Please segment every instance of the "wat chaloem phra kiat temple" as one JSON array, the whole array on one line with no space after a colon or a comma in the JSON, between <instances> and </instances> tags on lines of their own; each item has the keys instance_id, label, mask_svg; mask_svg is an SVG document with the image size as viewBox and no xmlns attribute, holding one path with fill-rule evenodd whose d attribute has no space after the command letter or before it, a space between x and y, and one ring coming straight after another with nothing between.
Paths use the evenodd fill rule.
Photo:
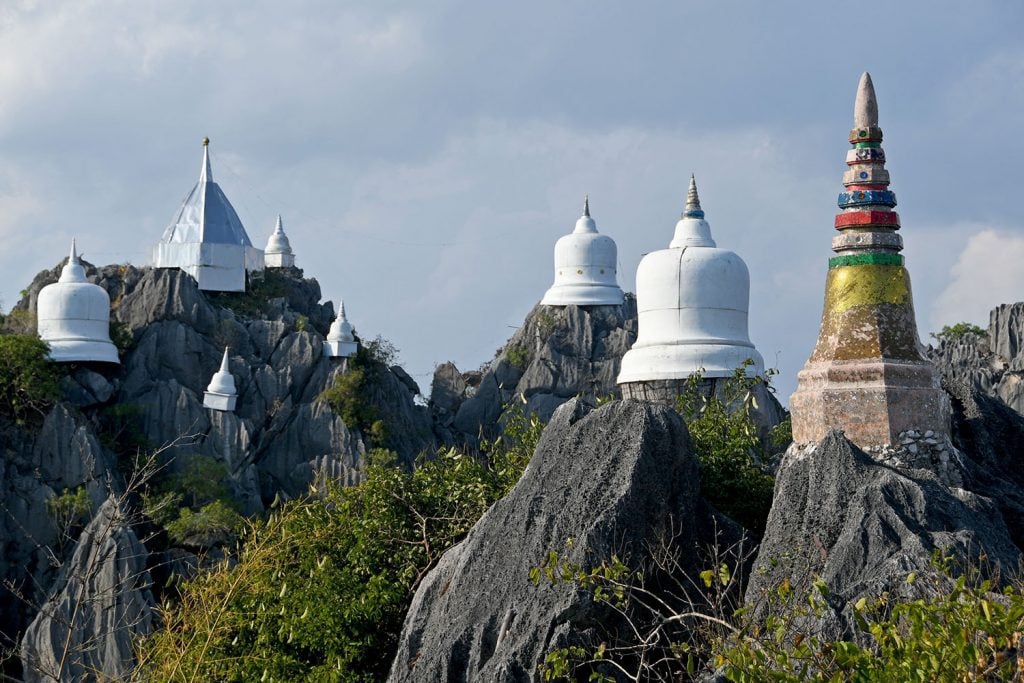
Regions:
<instances>
[{"instance_id":1,"label":"wat chaloem phra kiat temple","mask_svg":"<svg viewBox=\"0 0 1024 683\"><path fill-rule=\"evenodd\" d=\"M915 320L909 275L904 263L895 198L886 166L877 103L870 75L863 74L858 88L843 184L832 247L836 255L829 260L819 338L790 403L795 443L820 441L830 430L843 431L854 442L865 447L896 443L902 434L914 430L948 434L949 406L933 366L924 358ZM623 397L671 404L690 377L698 373L710 391L738 371L752 377L764 376L764 363L748 332L750 274L741 256L716 244L699 197L695 178L691 175L684 207L667 248L649 252L641 261L636 274L637 340L622 359L617 382ZM265 250L254 247L236 211L213 177L208 139L204 139L200 177L152 251L155 268L179 268L195 279L201 291L245 292L251 279L267 269L295 268L295 255L279 215ZM74 246L58 282L43 288L38 301L39 336L49 343L53 362L118 363L108 332L110 298L103 289L87 281ZM573 231L555 242L553 283L540 302L549 307L623 306L624 294L618 283L618 250L612 237L598 232L588 198ZM227 348L204 396L204 405L213 411L232 411L237 397L230 369L231 350ZM323 346L324 354L343 363L357 352L358 340L342 304ZM761 400L761 410L769 410L773 401Z\"/></svg>"}]
</instances>

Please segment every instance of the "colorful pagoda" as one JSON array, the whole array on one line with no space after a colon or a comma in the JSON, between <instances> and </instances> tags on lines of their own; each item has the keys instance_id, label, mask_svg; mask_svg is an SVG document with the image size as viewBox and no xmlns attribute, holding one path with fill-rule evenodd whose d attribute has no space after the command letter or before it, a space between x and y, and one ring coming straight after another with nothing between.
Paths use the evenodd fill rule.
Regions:
<instances>
[{"instance_id":1,"label":"colorful pagoda","mask_svg":"<svg viewBox=\"0 0 1024 683\"><path fill-rule=\"evenodd\" d=\"M942 434L949 433L949 402L940 385L937 370L923 357L914 314L910 279L904 264L895 195L890 191L875 93L869 73L862 74L857 95L847 163L835 226L839 233L831 245L837 255L830 259L820 333L815 349L798 378L798 388L791 398L793 437L798 444L821 440L830 430L842 430L850 440L861 446L896 444L902 431L929 430Z\"/></svg>"}]
</instances>

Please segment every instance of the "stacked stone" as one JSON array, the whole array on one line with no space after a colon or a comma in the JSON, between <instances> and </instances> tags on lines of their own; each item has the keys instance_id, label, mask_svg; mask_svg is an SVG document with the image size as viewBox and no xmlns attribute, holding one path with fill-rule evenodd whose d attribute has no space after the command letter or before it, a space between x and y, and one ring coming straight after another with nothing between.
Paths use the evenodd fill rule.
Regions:
<instances>
[{"instance_id":1,"label":"stacked stone","mask_svg":"<svg viewBox=\"0 0 1024 683\"><path fill-rule=\"evenodd\" d=\"M817 344L805 368L798 374L798 388L791 400L794 440L805 443L820 440L832 429L839 429L861 447L898 443L900 434L910 431L948 433L949 405L933 366L924 358L916 326L909 275L904 266L895 194L890 189L875 94L870 75L865 72L860 81L849 140L853 147L847 154L847 164L835 227L840 232L831 245L837 256L830 258L821 328Z\"/></svg>"}]
</instances>

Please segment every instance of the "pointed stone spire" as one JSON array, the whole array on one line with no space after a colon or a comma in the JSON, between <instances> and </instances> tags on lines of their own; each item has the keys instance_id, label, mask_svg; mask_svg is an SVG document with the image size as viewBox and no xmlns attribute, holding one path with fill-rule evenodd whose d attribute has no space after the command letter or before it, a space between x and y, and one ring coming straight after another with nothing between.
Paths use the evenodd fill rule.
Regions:
<instances>
[{"instance_id":1,"label":"pointed stone spire","mask_svg":"<svg viewBox=\"0 0 1024 683\"><path fill-rule=\"evenodd\" d=\"M700 201L695 181L695 176L691 174L687 196L686 204L683 212L681 215L682 218L704 218L705 215L701 207Z\"/></svg>"},{"instance_id":2,"label":"pointed stone spire","mask_svg":"<svg viewBox=\"0 0 1024 683\"><path fill-rule=\"evenodd\" d=\"M829 259L819 337L812 354L798 376L797 390L790 399L794 443L803 444L819 441L833 430L840 430L859 447L889 445L899 448L904 431L933 431L938 439L949 433L950 406L933 365L921 353L909 274L905 266L895 192L889 190L890 178L885 161L876 97L869 73L862 74L858 87L846 161L848 168L843 177L844 191L838 195L839 212L833 225L839 233L832 241L833 257Z\"/></svg>"},{"instance_id":3,"label":"pointed stone spire","mask_svg":"<svg viewBox=\"0 0 1024 683\"><path fill-rule=\"evenodd\" d=\"M583 212L583 216L590 217L589 200L589 192L585 196L585 202Z\"/></svg>"},{"instance_id":4,"label":"pointed stone spire","mask_svg":"<svg viewBox=\"0 0 1024 683\"><path fill-rule=\"evenodd\" d=\"M203 137L203 144L204 149L203 160L203 165L202 167L199 181L200 183L213 182L212 172L209 158L208 149L209 143L210 141L208 137Z\"/></svg>"},{"instance_id":5,"label":"pointed stone spire","mask_svg":"<svg viewBox=\"0 0 1024 683\"><path fill-rule=\"evenodd\" d=\"M864 72L860 79L855 102L854 115L854 128L860 128L878 127L878 105L872 80L869 72Z\"/></svg>"},{"instance_id":6,"label":"pointed stone spire","mask_svg":"<svg viewBox=\"0 0 1024 683\"><path fill-rule=\"evenodd\" d=\"M81 283L86 282L85 270L80 261L77 251L76 240L73 238L68 261L62 269L59 282L65 283L74 282Z\"/></svg>"},{"instance_id":7,"label":"pointed stone spire","mask_svg":"<svg viewBox=\"0 0 1024 683\"><path fill-rule=\"evenodd\" d=\"M229 347L225 347L220 368L220 373L230 374L229 355Z\"/></svg>"},{"instance_id":8,"label":"pointed stone spire","mask_svg":"<svg viewBox=\"0 0 1024 683\"><path fill-rule=\"evenodd\" d=\"M344 300L340 300L340 309L339 318L342 320L347 322L347 318L345 308Z\"/></svg>"},{"instance_id":9,"label":"pointed stone spire","mask_svg":"<svg viewBox=\"0 0 1024 683\"><path fill-rule=\"evenodd\" d=\"M282 218L279 213L277 216L275 228L274 232L279 235L283 234L283 227Z\"/></svg>"}]
</instances>

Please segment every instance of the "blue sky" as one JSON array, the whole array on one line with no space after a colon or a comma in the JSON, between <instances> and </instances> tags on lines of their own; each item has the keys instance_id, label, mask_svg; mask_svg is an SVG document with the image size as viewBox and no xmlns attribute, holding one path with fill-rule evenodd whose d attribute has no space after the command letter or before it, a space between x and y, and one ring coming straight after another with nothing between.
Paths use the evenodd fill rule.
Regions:
<instances>
[{"instance_id":1,"label":"blue sky","mask_svg":"<svg viewBox=\"0 0 1024 683\"><path fill-rule=\"evenodd\" d=\"M389 337L425 391L434 365L448 359L467 370L488 361L550 284L552 244L572 227L587 191L599 229L617 240L621 284L631 292L640 255L667 246L693 171L717 242L747 260L752 279L750 334L768 363L780 367L779 392L786 399L816 337L832 228L858 76L868 69L874 78L922 336L958 319L986 323L989 307L1024 298L1024 211L1021 207L1024 92L1024 5L1009 0L965 3L903 2L876 6L815 2L385 2L133 2L6 3L0 9L0 299L6 310L35 273L60 261L74 235L89 261L143 263L199 171L202 136L210 136L214 175L234 204L255 244L263 246L280 212L302 268L320 281L327 299L345 298L350 318L363 335Z\"/></svg>"}]
</instances>

